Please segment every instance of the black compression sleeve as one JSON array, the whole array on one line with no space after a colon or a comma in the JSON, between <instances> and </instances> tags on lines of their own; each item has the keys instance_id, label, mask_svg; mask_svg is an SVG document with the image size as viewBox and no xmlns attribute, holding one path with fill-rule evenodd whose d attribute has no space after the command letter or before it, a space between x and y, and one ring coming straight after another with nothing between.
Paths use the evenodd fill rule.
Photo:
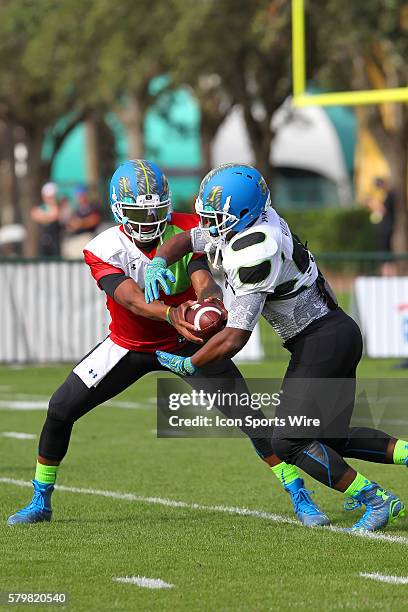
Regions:
<instances>
[{"instance_id":1,"label":"black compression sleeve","mask_svg":"<svg viewBox=\"0 0 408 612\"><path fill-rule=\"evenodd\" d=\"M116 288L125 280L131 278L123 273L114 273L102 277L99 281L99 285L104 292L109 296L113 298Z\"/></svg>"},{"instance_id":2,"label":"black compression sleeve","mask_svg":"<svg viewBox=\"0 0 408 612\"><path fill-rule=\"evenodd\" d=\"M209 271L207 272L211 273L209 267L207 257L204 255L194 259L192 258L189 263L187 267L187 270L190 277L195 271L202 270Z\"/></svg>"}]
</instances>

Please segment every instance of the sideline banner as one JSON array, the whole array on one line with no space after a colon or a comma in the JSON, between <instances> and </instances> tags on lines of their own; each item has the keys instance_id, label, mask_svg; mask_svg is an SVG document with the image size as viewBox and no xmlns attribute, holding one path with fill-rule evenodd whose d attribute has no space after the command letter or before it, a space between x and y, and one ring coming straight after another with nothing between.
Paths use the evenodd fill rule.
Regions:
<instances>
[{"instance_id":1,"label":"sideline banner","mask_svg":"<svg viewBox=\"0 0 408 612\"><path fill-rule=\"evenodd\" d=\"M365 351L368 356L376 358L408 357L408 277L360 277L355 280L352 310L354 318L358 321L362 331L365 345Z\"/></svg>"}]
</instances>

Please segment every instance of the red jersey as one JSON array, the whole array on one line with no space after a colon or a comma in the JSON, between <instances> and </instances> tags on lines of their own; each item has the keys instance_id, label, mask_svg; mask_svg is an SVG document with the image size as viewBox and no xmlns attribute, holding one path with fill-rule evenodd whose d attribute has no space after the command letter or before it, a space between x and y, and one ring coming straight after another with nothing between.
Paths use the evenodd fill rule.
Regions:
<instances>
[{"instance_id":1,"label":"red jersey","mask_svg":"<svg viewBox=\"0 0 408 612\"><path fill-rule=\"evenodd\" d=\"M139 249L125 233L122 226L115 226L101 233L86 245L84 252L85 262L89 265L92 275L97 282L104 276L116 273L124 273L135 281L143 291L146 266L156 254L156 248L149 252ZM165 321L159 321L136 315L107 295L106 304L111 317L110 330L110 337L113 342L126 349L144 352L154 352L158 350L173 351L187 340L180 336L175 328ZM168 296L161 292L160 300L167 305L177 306L188 300L196 300L196 295L191 283L187 268L192 257L200 257L189 253L170 267L176 278L176 283L169 283L172 293ZM163 237L163 242L178 233L196 227L198 223L198 217L192 214L172 213L171 220L167 225Z\"/></svg>"}]
</instances>

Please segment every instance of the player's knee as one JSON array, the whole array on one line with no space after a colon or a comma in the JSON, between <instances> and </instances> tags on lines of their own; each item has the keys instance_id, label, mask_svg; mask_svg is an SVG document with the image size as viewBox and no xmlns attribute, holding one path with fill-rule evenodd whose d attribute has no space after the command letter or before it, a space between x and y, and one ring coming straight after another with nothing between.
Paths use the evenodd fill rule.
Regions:
<instances>
[{"instance_id":1,"label":"player's knee","mask_svg":"<svg viewBox=\"0 0 408 612\"><path fill-rule=\"evenodd\" d=\"M47 415L54 420L61 421L67 423L73 423L78 417L78 412L76 404L72 399L63 392L63 386L52 395L49 403Z\"/></svg>"},{"instance_id":2,"label":"player's knee","mask_svg":"<svg viewBox=\"0 0 408 612\"><path fill-rule=\"evenodd\" d=\"M251 440L256 452L261 459L265 460L275 454L270 440L261 438L257 439L255 438Z\"/></svg>"},{"instance_id":3,"label":"player's knee","mask_svg":"<svg viewBox=\"0 0 408 612\"><path fill-rule=\"evenodd\" d=\"M289 463L293 463L296 455L298 451L296 440L293 440L285 438L277 438L273 437L273 449L276 456L282 461Z\"/></svg>"}]
</instances>

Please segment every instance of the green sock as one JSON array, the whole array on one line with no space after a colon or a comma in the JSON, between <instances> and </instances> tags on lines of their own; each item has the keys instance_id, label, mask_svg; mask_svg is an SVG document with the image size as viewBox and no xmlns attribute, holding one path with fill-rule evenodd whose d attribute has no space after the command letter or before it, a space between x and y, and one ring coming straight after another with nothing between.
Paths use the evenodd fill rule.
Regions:
<instances>
[{"instance_id":1,"label":"green sock","mask_svg":"<svg viewBox=\"0 0 408 612\"><path fill-rule=\"evenodd\" d=\"M59 466L55 466L47 465L42 464L37 461L35 475L35 480L43 484L55 484L57 473Z\"/></svg>"},{"instance_id":2,"label":"green sock","mask_svg":"<svg viewBox=\"0 0 408 612\"><path fill-rule=\"evenodd\" d=\"M352 483L349 486L344 493L347 497L354 496L362 490L367 485L371 484L371 481L366 478L361 474L357 472L356 476Z\"/></svg>"},{"instance_id":3,"label":"green sock","mask_svg":"<svg viewBox=\"0 0 408 612\"><path fill-rule=\"evenodd\" d=\"M289 485L291 483L295 480L301 477L299 472L296 466L288 464L282 461L280 464L271 467L272 471L281 483L285 486Z\"/></svg>"},{"instance_id":4,"label":"green sock","mask_svg":"<svg viewBox=\"0 0 408 612\"><path fill-rule=\"evenodd\" d=\"M404 464L408 458L408 442L400 439L398 439L395 445L393 453L393 463L399 465Z\"/></svg>"}]
</instances>

